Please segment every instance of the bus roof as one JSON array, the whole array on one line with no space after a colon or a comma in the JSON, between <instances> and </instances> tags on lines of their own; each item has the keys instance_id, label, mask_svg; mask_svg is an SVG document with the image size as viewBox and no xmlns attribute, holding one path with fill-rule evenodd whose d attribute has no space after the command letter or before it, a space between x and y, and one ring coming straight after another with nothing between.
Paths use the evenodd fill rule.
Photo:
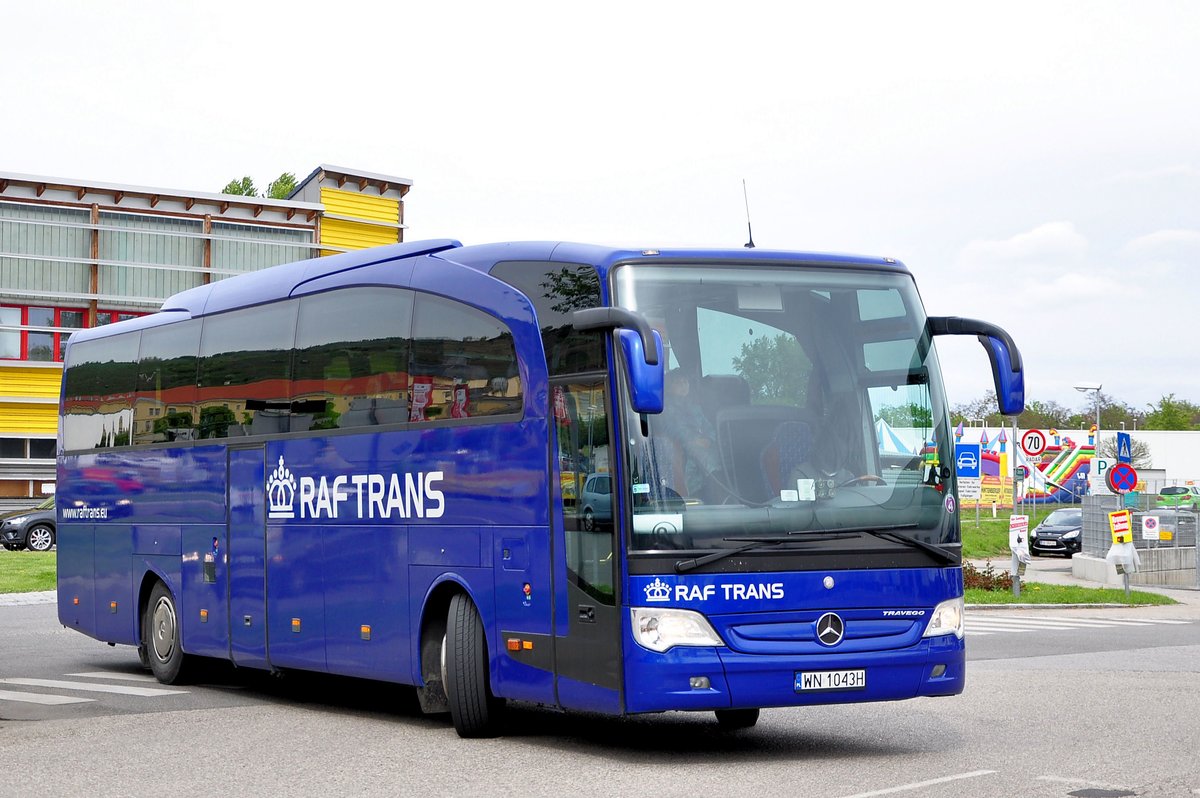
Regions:
<instances>
[{"instance_id":1,"label":"bus roof","mask_svg":"<svg viewBox=\"0 0 1200 798\"><path fill-rule=\"evenodd\" d=\"M158 314L119 323L120 330L157 326L168 321L201 316L285 298L294 294L300 286L313 280L385 262L428 256L487 273L496 262L520 260L592 264L599 270L602 280L615 265L632 261L750 264L790 263L817 266L853 266L907 273L906 266L894 259L837 254L742 248L734 249L635 249L566 242L540 241L483 244L465 247L455 239L434 239L388 245L279 265L178 292L164 301ZM75 332L75 340L101 337L114 331L107 327Z\"/></svg>"}]
</instances>

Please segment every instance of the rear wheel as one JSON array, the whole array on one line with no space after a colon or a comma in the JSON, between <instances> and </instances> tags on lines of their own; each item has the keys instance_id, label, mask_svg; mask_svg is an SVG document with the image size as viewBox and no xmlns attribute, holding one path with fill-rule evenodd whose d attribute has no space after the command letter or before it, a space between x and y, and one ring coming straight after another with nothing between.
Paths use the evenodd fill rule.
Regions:
<instances>
[{"instance_id":1,"label":"rear wheel","mask_svg":"<svg viewBox=\"0 0 1200 798\"><path fill-rule=\"evenodd\" d=\"M721 729L727 731L732 731L750 728L756 725L760 714L760 709L739 709L715 710L716 718Z\"/></svg>"},{"instance_id":2,"label":"rear wheel","mask_svg":"<svg viewBox=\"0 0 1200 798\"><path fill-rule=\"evenodd\" d=\"M49 526L45 524L37 524L30 529L27 536L26 544L30 550L41 552L47 551L54 546L54 530Z\"/></svg>"},{"instance_id":3,"label":"rear wheel","mask_svg":"<svg viewBox=\"0 0 1200 798\"><path fill-rule=\"evenodd\" d=\"M142 644L145 648L151 671L160 682L167 684L179 684L185 682L194 658L184 653L181 646L181 630L175 600L165 585L159 581L153 588L143 617L142 632Z\"/></svg>"},{"instance_id":4,"label":"rear wheel","mask_svg":"<svg viewBox=\"0 0 1200 798\"><path fill-rule=\"evenodd\" d=\"M454 727L460 736L466 738L492 737L498 735L505 702L492 694L489 683L488 652L482 621L476 608L465 594L457 594L451 600L448 613L447 630L443 651L446 694Z\"/></svg>"}]
</instances>

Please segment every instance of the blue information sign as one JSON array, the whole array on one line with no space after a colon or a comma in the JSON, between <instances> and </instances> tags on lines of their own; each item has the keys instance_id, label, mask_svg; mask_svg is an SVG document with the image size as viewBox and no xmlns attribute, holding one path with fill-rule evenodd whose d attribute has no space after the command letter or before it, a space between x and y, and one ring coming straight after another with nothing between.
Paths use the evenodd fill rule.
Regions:
<instances>
[{"instance_id":1,"label":"blue information sign","mask_svg":"<svg viewBox=\"0 0 1200 798\"><path fill-rule=\"evenodd\" d=\"M1131 438L1129 433L1123 432L1118 432L1116 436L1117 440L1117 458L1118 462L1128 464L1132 462L1131 455Z\"/></svg>"},{"instance_id":2,"label":"blue information sign","mask_svg":"<svg viewBox=\"0 0 1200 798\"><path fill-rule=\"evenodd\" d=\"M957 444L955 448L956 475L961 478L978 478L981 474L981 447L979 443L973 444Z\"/></svg>"}]
</instances>

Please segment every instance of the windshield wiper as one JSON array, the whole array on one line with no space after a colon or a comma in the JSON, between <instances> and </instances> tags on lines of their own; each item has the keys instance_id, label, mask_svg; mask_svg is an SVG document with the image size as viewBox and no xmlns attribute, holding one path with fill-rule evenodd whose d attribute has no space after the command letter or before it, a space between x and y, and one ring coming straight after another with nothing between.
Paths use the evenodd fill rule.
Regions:
<instances>
[{"instance_id":1,"label":"windshield wiper","mask_svg":"<svg viewBox=\"0 0 1200 798\"><path fill-rule=\"evenodd\" d=\"M763 545L775 545L790 542L797 542L797 538L790 536L782 536L751 538L725 538L725 540L742 540L745 544L712 552L701 557L677 561L674 566L674 570L678 573L689 571L726 557L734 556L738 554Z\"/></svg>"},{"instance_id":2,"label":"windshield wiper","mask_svg":"<svg viewBox=\"0 0 1200 798\"><path fill-rule=\"evenodd\" d=\"M926 551L946 563L953 563L958 561L958 557L934 544L898 533L898 530L918 528L918 524L903 524L887 526L868 526L821 530L819 535L836 536L854 534L869 534L879 538L899 543ZM791 534L804 534L797 532Z\"/></svg>"},{"instance_id":3,"label":"windshield wiper","mask_svg":"<svg viewBox=\"0 0 1200 798\"><path fill-rule=\"evenodd\" d=\"M678 573L689 571L727 557L731 557L758 547L786 543L827 541L851 535L869 534L880 538L923 550L950 564L959 559L954 555L933 544L898 533L898 530L919 528L919 524L899 524L895 525L850 527L830 529L792 531L785 536L746 538L724 538L730 541L744 541L741 545L715 551L700 557L677 561L673 569Z\"/></svg>"}]
</instances>

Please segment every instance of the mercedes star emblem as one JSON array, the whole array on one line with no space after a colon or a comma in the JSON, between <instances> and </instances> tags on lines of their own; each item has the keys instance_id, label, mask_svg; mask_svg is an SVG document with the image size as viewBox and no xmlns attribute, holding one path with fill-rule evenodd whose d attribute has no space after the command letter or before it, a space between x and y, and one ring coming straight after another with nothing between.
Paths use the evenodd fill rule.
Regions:
<instances>
[{"instance_id":1,"label":"mercedes star emblem","mask_svg":"<svg viewBox=\"0 0 1200 798\"><path fill-rule=\"evenodd\" d=\"M842 640L844 632L844 622L837 614L830 612L823 615L818 619L816 627L818 640L824 645L830 647L836 645Z\"/></svg>"}]
</instances>

